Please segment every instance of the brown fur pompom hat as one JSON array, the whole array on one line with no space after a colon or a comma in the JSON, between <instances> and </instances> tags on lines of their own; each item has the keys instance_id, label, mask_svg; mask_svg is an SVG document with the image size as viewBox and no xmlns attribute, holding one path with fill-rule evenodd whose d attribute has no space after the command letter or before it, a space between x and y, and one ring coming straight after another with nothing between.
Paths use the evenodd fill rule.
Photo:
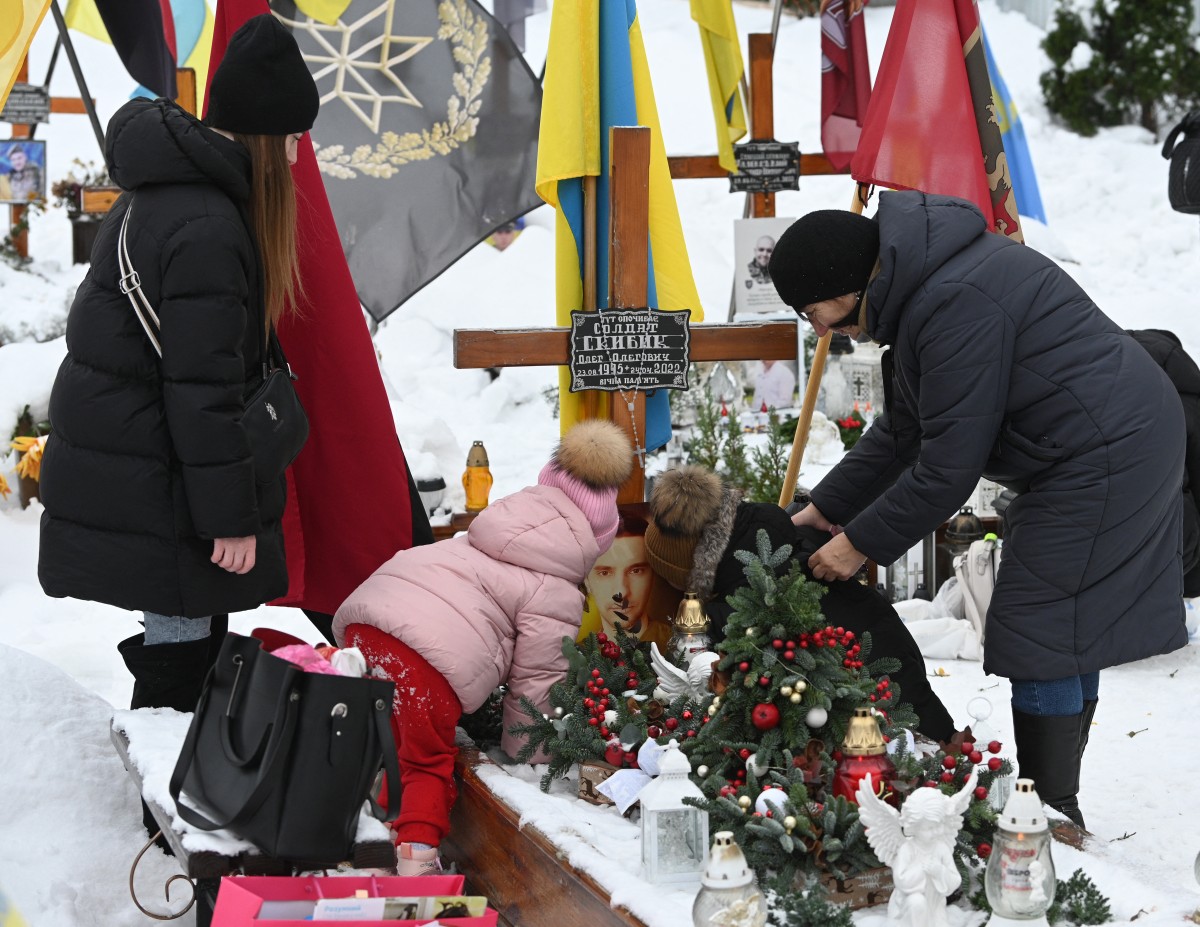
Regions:
<instances>
[{"instance_id":1,"label":"brown fur pompom hat","mask_svg":"<svg viewBox=\"0 0 1200 927\"><path fill-rule=\"evenodd\" d=\"M650 522L644 535L647 558L653 569L674 587L682 591L698 591L685 588L693 565L695 549L705 529L718 515L722 506L724 485L717 475L699 465L689 465L667 471L657 478L649 499Z\"/></svg>"},{"instance_id":2,"label":"brown fur pompom hat","mask_svg":"<svg viewBox=\"0 0 1200 927\"><path fill-rule=\"evenodd\" d=\"M563 436L550 461L539 474L538 484L557 488L563 491L587 518L602 553L610 547L618 529L619 517L616 505L617 490L629 477L632 467L632 448L627 437L619 427L606 420L593 419L579 422Z\"/></svg>"}]
</instances>

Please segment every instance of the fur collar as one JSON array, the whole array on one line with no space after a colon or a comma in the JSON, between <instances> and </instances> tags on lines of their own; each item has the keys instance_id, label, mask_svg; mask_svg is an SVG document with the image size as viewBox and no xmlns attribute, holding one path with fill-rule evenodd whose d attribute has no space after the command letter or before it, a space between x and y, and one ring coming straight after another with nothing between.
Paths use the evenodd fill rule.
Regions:
<instances>
[{"instance_id":1,"label":"fur collar","mask_svg":"<svg viewBox=\"0 0 1200 927\"><path fill-rule=\"evenodd\" d=\"M720 507L717 514L704 529L697 544L693 557L693 566L688 578L688 591L694 591L703 603L712 595L716 572L731 537L737 509L743 498L743 491L725 486L723 490Z\"/></svg>"}]
</instances>

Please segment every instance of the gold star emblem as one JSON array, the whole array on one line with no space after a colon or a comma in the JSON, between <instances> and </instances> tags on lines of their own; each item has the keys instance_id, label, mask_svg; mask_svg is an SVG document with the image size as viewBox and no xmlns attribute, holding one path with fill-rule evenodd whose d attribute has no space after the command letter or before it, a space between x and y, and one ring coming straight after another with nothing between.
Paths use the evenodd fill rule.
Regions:
<instances>
[{"instance_id":1,"label":"gold star emblem","mask_svg":"<svg viewBox=\"0 0 1200 927\"><path fill-rule=\"evenodd\" d=\"M278 17L298 35L308 35L316 47L302 50L302 55L322 91L321 103L339 99L374 133L378 134L384 106L390 103L424 108L422 104L393 70L395 66L412 58L432 42L433 36L393 35L395 0L385 0L349 23L340 17L334 25L327 25L309 17L291 19ZM326 91L321 84L324 78L332 78L332 86Z\"/></svg>"}]
</instances>

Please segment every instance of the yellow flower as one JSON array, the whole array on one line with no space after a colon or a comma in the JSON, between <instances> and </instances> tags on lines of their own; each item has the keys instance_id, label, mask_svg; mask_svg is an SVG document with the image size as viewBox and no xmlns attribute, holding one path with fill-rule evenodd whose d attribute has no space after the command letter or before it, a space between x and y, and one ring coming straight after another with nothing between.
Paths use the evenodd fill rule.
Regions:
<instances>
[{"instance_id":1,"label":"yellow flower","mask_svg":"<svg viewBox=\"0 0 1200 927\"><path fill-rule=\"evenodd\" d=\"M36 480L40 479L40 465L43 451L46 441L46 436L36 437L23 436L12 439L11 447L22 455L17 464L16 470L19 476Z\"/></svg>"},{"instance_id":2,"label":"yellow flower","mask_svg":"<svg viewBox=\"0 0 1200 927\"><path fill-rule=\"evenodd\" d=\"M5 477L0 473L0 498L7 498L12 492Z\"/></svg>"}]
</instances>

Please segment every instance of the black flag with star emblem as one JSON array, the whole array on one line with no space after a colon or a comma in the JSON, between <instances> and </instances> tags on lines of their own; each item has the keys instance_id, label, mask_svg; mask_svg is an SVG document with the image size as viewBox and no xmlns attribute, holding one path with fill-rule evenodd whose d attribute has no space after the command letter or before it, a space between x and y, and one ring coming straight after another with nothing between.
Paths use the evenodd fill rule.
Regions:
<instances>
[{"instance_id":1,"label":"black flag with star emblem","mask_svg":"<svg viewBox=\"0 0 1200 927\"><path fill-rule=\"evenodd\" d=\"M379 322L494 231L541 204L534 187L541 98L539 82L505 30L473 0L351 0L332 23L304 15L291 0L271 0L273 13L291 29L321 93L321 107L311 138L345 253L360 299L372 317Z\"/></svg>"}]
</instances>

